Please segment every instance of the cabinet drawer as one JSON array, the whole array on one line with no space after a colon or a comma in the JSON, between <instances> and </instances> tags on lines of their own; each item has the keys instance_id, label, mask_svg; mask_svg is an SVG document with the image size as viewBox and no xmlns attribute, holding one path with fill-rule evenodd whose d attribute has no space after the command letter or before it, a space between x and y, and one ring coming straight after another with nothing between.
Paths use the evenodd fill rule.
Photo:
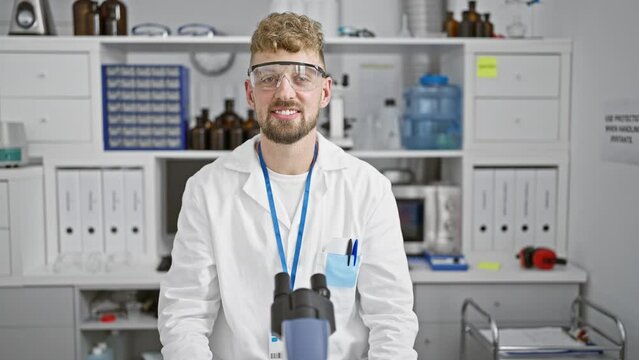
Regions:
<instances>
[{"instance_id":1,"label":"cabinet drawer","mask_svg":"<svg viewBox=\"0 0 639 360\"><path fill-rule=\"evenodd\" d=\"M0 288L0 327L74 327L73 299L73 292L71 288L42 287L35 288Z\"/></svg>"},{"instance_id":2,"label":"cabinet drawer","mask_svg":"<svg viewBox=\"0 0 639 360\"><path fill-rule=\"evenodd\" d=\"M9 227L9 206L8 187L8 183L5 181L0 181L0 229L7 228Z\"/></svg>"},{"instance_id":3,"label":"cabinet drawer","mask_svg":"<svg viewBox=\"0 0 639 360\"><path fill-rule=\"evenodd\" d=\"M475 96L493 96L516 97L520 96L537 97L559 97L560 57L556 55L497 55L483 54L476 56L475 60L478 67L482 57L488 57L495 62L496 70L496 75L492 77L479 77L476 72L475 83Z\"/></svg>"},{"instance_id":4,"label":"cabinet drawer","mask_svg":"<svg viewBox=\"0 0 639 360\"><path fill-rule=\"evenodd\" d=\"M437 285L421 285L415 286L415 310L420 322L428 321L437 322L456 322L461 321L461 310L464 299L473 298L477 304L493 315L496 321L515 323L546 322L552 324L568 322L570 317L570 304L578 294L578 284L463 284L457 285L439 284Z\"/></svg>"},{"instance_id":5,"label":"cabinet drawer","mask_svg":"<svg viewBox=\"0 0 639 360\"><path fill-rule=\"evenodd\" d=\"M433 360L449 360L458 359L461 331L461 323L429 323L419 322L419 328L414 347L415 350L418 354L418 359Z\"/></svg>"},{"instance_id":6,"label":"cabinet drawer","mask_svg":"<svg viewBox=\"0 0 639 360\"><path fill-rule=\"evenodd\" d=\"M78 99L0 99L0 117L8 121L24 122L27 139L30 143L80 142L90 141L91 115L90 100Z\"/></svg>"},{"instance_id":7,"label":"cabinet drawer","mask_svg":"<svg viewBox=\"0 0 639 360\"><path fill-rule=\"evenodd\" d=\"M475 103L475 114L474 131L475 139L479 141L530 141L534 142L557 141L559 137L559 101L551 99L509 100L497 99L477 99Z\"/></svg>"},{"instance_id":8,"label":"cabinet drawer","mask_svg":"<svg viewBox=\"0 0 639 360\"><path fill-rule=\"evenodd\" d=\"M32 97L47 96L58 97L62 96L77 97L89 97L89 54L79 53L0 53L0 84L6 85L0 88L0 97Z\"/></svg>"},{"instance_id":9,"label":"cabinet drawer","mask_svg":"<svg viewBox=\"0 0 639 360\"><path fill-rule=\"evenodd\" d=\"M10 235L9 230L5 229L0 229L0 276L7 276L11 274L11 262Z\"/></svg>"},{"instance_id":10,"label":"cabinet drawer","mask_svg":"<svg viewBox=\"0 0 639 360\"><path fill-rule=\"evenodd\" d=\"M0 359L12 360L33 359L68 360L75 359L75 348L74 329L70 327L68 328L0 328ZM86 359L84 355L79 359Z\"/></svg>"}]
</instances>

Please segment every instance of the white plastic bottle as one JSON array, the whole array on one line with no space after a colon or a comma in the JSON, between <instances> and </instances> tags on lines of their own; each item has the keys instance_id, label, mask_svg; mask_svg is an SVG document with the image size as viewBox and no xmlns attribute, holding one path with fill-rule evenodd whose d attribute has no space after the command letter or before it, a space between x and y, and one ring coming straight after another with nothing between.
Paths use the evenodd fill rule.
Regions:
<instances>
[{"instance_id":1,"label":"white plastic bottle","mask_svg":"<svg viewBox=\"0 0 639 360\"><path fill-rule=\"evenodd\" d=\"M378 119L380 134L380 143L383 149L394 150L398 150L402 148L401 144L400 121L400 113L395 101L395 99L390 98L385 100L385 105L380 111Z\"/></svg>"},{"instance_id":2,"label":"white plastic bottle","mask_svg":"<svg viewBox=\"0 0 639 360\"><path fill-rule=\"evenodd\" d=\"M87 360L109 360L106 356L106 355L103 348L99 346L97 346L93 348L91 352L87 358Z\"/></svg>"},{"instance_id":3,"label":"white plastic bottle","mask_svg":"<svg viewBox=\"0 0 639 360\"><path fill-rule=\"evenodd\" d=\"M112 330L110 335L107 340L108 345L112 350L112 360L125 360L126 358L125 340L118 330Z\"/></svg>"}]
</instances>

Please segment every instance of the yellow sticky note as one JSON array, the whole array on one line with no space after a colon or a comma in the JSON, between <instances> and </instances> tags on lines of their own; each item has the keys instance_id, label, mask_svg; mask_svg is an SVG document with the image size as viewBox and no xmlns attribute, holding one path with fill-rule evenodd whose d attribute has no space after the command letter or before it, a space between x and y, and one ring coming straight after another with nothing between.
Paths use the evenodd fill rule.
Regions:
<instances>
[{"instance_id":1,"label":"yellow sticky note","mask_svg":"<svg viewBox=\"0 0 639 360\"><path fill-rule=\"evenodd\" d=\"M492 56L479 56L477 59L477 78L497 78L497 58Z\"/></svg>"},{"instance_id":2,"label":"yellow sticky note","mask_svg":"<svg viewBox=\"0 0 639 360\"><path fill-rule=\"evenodd\" d=\"M501 262L482 261L477 264L477 268L483 270L491 270L495 271L500 270L501 266Z\"/></svg>"}]
</instances>

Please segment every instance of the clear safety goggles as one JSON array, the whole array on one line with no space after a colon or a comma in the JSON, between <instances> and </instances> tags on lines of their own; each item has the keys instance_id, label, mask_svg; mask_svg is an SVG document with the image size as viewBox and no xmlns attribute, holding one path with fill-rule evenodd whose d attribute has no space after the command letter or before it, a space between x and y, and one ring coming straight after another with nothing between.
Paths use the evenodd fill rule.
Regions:
<instances>
[{"instance_id":1,"label":"clear safety goggles","mask_svg":"<svg viewBox=\"0 0 639 360\"><path fill-rule=\"evenodd\" d=\"M319 66L311 64L299 62L282 61L280 62L269 62L251 66L248 71L248 76L253 87L262 90L275 90L280 86L282 79L286 77L292 87L297 91L307 91L314 90L320 86L323 79L329 77L329 74Z\"/></svg>"},{"instance_id":2,"label":"clear safety goggles","mask_svg":"<svg viewBox=\"0 0 639 360\"><path fill-rule=\"evenodd\" d=\"M206 37L214 37L217 35L226 35L212 26L206 24L194 23L190 23L178 27L177 31L177 35L183 36ZM157 23L143 23L132 27L132 35L145 36L150 36L167 37L172 35L171 29L165 25Z\"/></svg>"}]
</instances>

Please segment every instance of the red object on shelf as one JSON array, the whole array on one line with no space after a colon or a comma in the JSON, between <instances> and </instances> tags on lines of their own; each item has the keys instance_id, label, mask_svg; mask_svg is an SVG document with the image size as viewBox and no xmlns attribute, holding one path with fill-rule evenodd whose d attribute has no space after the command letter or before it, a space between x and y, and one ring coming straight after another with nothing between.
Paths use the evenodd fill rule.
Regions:
<instances>
[{"instance_id":1,"label":"red object on shelf","mask_svg":"<svg viewBox=\"0 0 639 360\"><path fill-rule=\"evenodd\" d=\"M107 313L109 314L105 314L100 317L100 322L104 322L107 323L116 321L116 315L112 313Z\"/></svg>"}]
</instances>

